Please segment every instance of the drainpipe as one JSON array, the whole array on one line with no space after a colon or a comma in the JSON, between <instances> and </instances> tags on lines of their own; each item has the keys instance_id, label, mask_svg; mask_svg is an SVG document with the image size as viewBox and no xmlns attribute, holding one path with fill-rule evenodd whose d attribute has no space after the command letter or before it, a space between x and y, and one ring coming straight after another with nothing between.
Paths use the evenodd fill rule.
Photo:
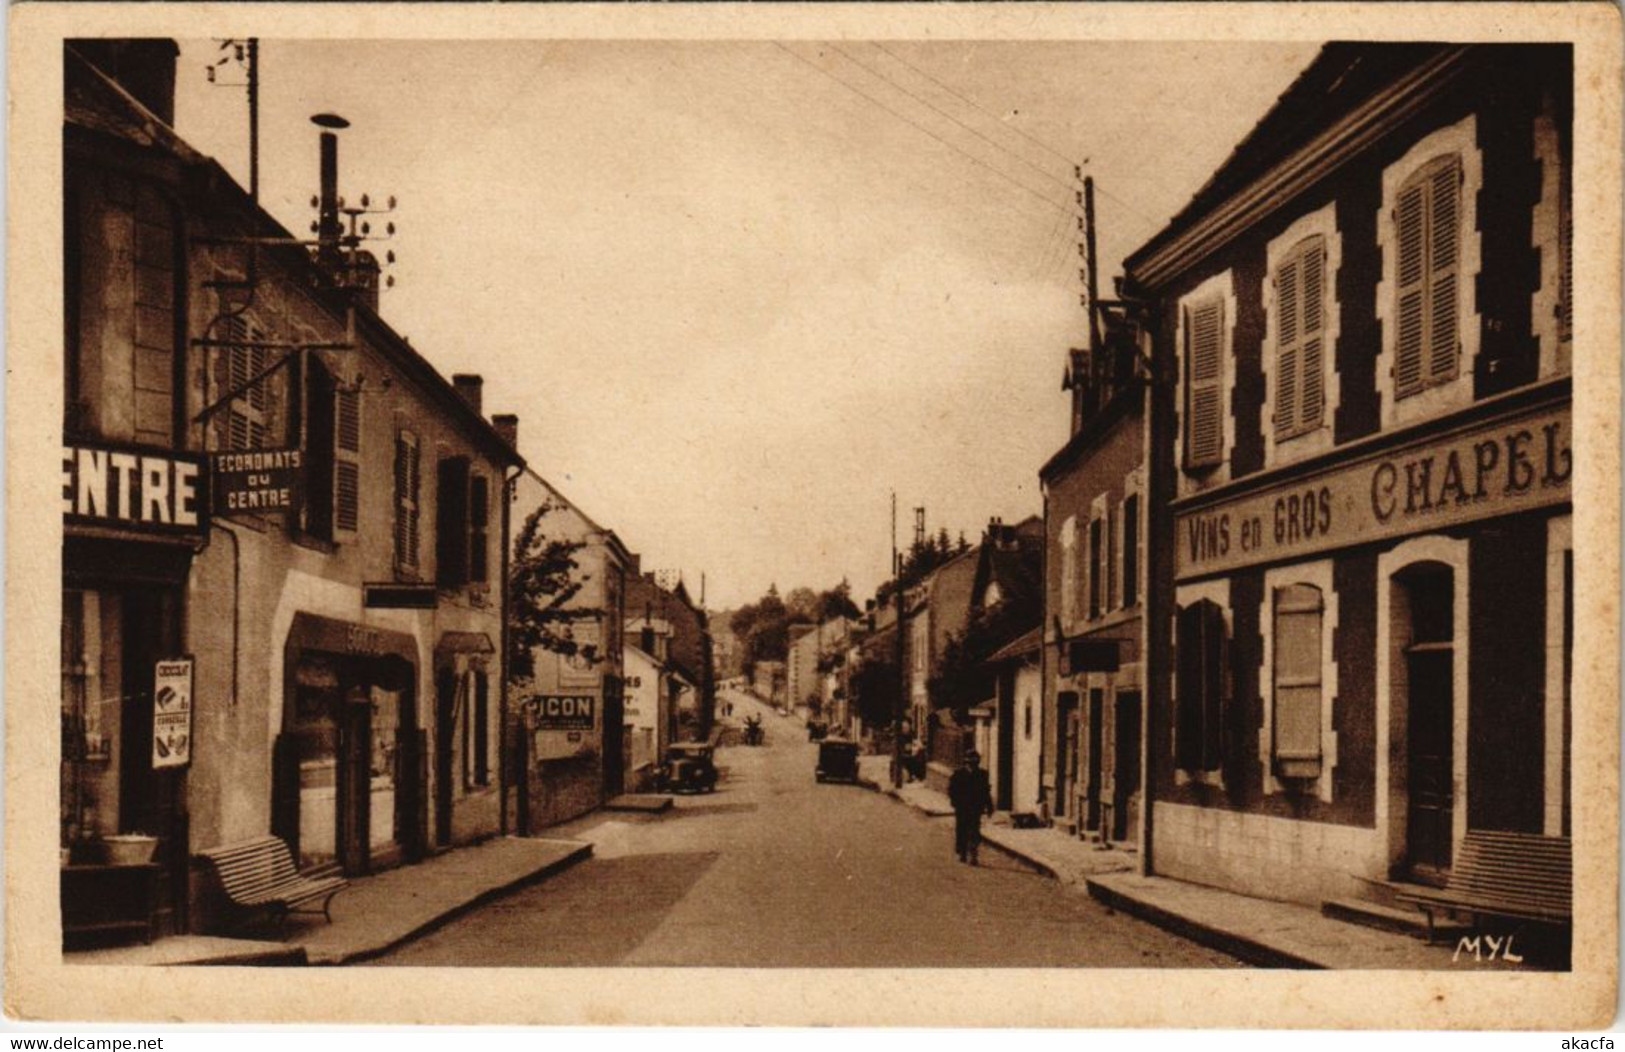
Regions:
<instances>
[{"instance_id":1,"label":"drainpipe","mask_svg":"<svg viewBox=\"0 0 1625 1052\"><path fill-rule=\"evenodd\" d=\"M509 684L510 670L508 666L509 650L510 589L509 584L511 552L511 504L514 498L514 487L522 472L516 471L513 476L504 475L502 489L500 583L499 607L501 619L500 629L501 669L499 704L501 716L499 720L499 797L500 833L504 836L508 835L510 826L508 812L509 768L511 762L509 742L510 698Z\"/></svg>"}]
</instances>

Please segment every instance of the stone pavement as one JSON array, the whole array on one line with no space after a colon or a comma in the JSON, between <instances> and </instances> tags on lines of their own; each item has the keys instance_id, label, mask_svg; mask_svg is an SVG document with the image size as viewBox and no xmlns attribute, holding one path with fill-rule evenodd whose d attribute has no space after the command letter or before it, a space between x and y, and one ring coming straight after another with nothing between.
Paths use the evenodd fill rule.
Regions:
<instances>
[{"instance_id":1,"label":"stone pavement","mask_svg":"<svg viewBox=\"0 0 1625 1052\"><path fill-rule=\"evenodd\" d=\"M106 965L280 963L338 965L375 957L489 900L558 871L592 854L592 844L574 840L506 837L452 850L415 864L356 879L331 901L332 924L318 915L296 914L289 918L286 937L281 942L179 935L150 944L65 954L67 962Z\"/></svg>"},{"instance_id":2,"label":"stone pavement","mask_svg":"<svg viewBox=\"0 0 1625 1052\"><path fill-rule=\"evenodd\" d=\"M1001 814L983 825L983 841L1063 883L1080 889L1117 910L1140 917L1170 931L1253 964L1266 967L1332 969L1425 969L1518 967L1500 962L1489 964L1454 962L1454 945L1431 946L1410 936L1369 928L1324 916L1313 907L1256 898L1169 878L1138 876L1136 852L1119 848L1106 849L1055 828L1014 829ZM932 816L953 814L944 795L915 782L894 790L890 782L890 756L860 756L860 782Z\"/></svg>"}]
</instances>

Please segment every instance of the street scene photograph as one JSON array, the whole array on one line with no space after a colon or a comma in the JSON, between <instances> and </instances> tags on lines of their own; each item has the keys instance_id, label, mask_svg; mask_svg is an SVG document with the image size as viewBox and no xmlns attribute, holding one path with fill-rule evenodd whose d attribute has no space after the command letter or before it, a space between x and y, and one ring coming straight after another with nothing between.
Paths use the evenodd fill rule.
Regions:
<instances>
[{"instance_id":1,"label":"street scene photograph","mask_svg":"<svg viewBox=\"0 0 1625 1052\"><path fill-rule=\"evenodd\" d=\"M1577 703L1577 573L1592 557L1574 494L1595 432L1575 433L1576 340L1573 286L1577 151L1576 44L1458 36L1436 41L894 38L572 39L293 35L244 12L189 35L69 33L60 46L60 252L37 247L60 280L60 499L60 629L60 687L58 942L63 970L278 966L384 985L422 969L959 969L1410 972L1559 981L1617 946L1613 919L1584 915L1576 870L1615 881L1617 842L1587 844L1574 743L1602 732Z\"/></svg>"}]
</instances>

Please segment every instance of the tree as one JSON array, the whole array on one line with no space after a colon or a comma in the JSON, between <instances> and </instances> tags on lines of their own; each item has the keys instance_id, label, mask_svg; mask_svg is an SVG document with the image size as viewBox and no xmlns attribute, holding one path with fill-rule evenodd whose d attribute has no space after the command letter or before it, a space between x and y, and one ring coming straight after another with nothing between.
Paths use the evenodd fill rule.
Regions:
<instances>
[{"instance_id":1,"label":"tree","mask_svg":"<svg viewBox=\"0 0 1625 1052\"><path fill-rule=\"evenodd\" d=\"M817 621L821 623L842 618L857 620L861 613L851 598L849 582L844 578L838 585L819 594L817 602Z\"/></svg>"},{"instance_id":2,"label":"tree","mask_svg":"<svg viewBox=\"0 0 1625 1052\"><path fill-rule=\"evenodd\" d=\"M871 727L891 726L899 710L899 670L892 653L892 641L890 633L883 633L872 647L866 646L864 656L852 672L849 682L853 702L865 725Z\"/></svg>"},{"instance_id":3,"label":"tree","mask_svg":"<svg viewBox=\"0 0 1625 1052\"><path fill-rule=\"evenodd\" d=\"M819 619L819 596L811 588L798 587L791 590L784 603L789 621L801 623L816 623Z\"/></svg>"},{"instance_id":4,"label":"tree","mask_svg":"<svg viewBox=\"0 0 1625 1052\"><path fill-rule=\"evenodd\" d=\"M577 621L595 621L603 615L602 609L578 607L570 605L589 577L578 574L579 566L574 557L585 542L563 538L550 538L543 533L542 521L555 507L549 499L528 515L516 539L508 576L508 642L507 667L510 677L525 680L534 678L535 651L539 649L568 656L580 654L594 662L600 659L595 645L581 645L575 640L571 627Z\"/></svg>"}]
</instances>

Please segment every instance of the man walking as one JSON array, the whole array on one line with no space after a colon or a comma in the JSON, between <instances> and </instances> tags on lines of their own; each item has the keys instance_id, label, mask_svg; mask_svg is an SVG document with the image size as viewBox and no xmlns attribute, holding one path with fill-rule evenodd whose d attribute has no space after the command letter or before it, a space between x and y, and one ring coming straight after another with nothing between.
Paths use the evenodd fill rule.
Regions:
<instances>
[{"instance_id":1,"label":"man walking","mask_svg":"<svg viewBox=\"0 0 1625 1052\"><path fill-rule=\"evenodd\" d=\"M955 813L955 830L956 852L962 862L977 866L980 838L980 822L983 814L992 816L993 805L988 774L979 767L980 757L976 751L967 751L961 766L949 779L948 796Z\"/></svg>"}]
</instances>

